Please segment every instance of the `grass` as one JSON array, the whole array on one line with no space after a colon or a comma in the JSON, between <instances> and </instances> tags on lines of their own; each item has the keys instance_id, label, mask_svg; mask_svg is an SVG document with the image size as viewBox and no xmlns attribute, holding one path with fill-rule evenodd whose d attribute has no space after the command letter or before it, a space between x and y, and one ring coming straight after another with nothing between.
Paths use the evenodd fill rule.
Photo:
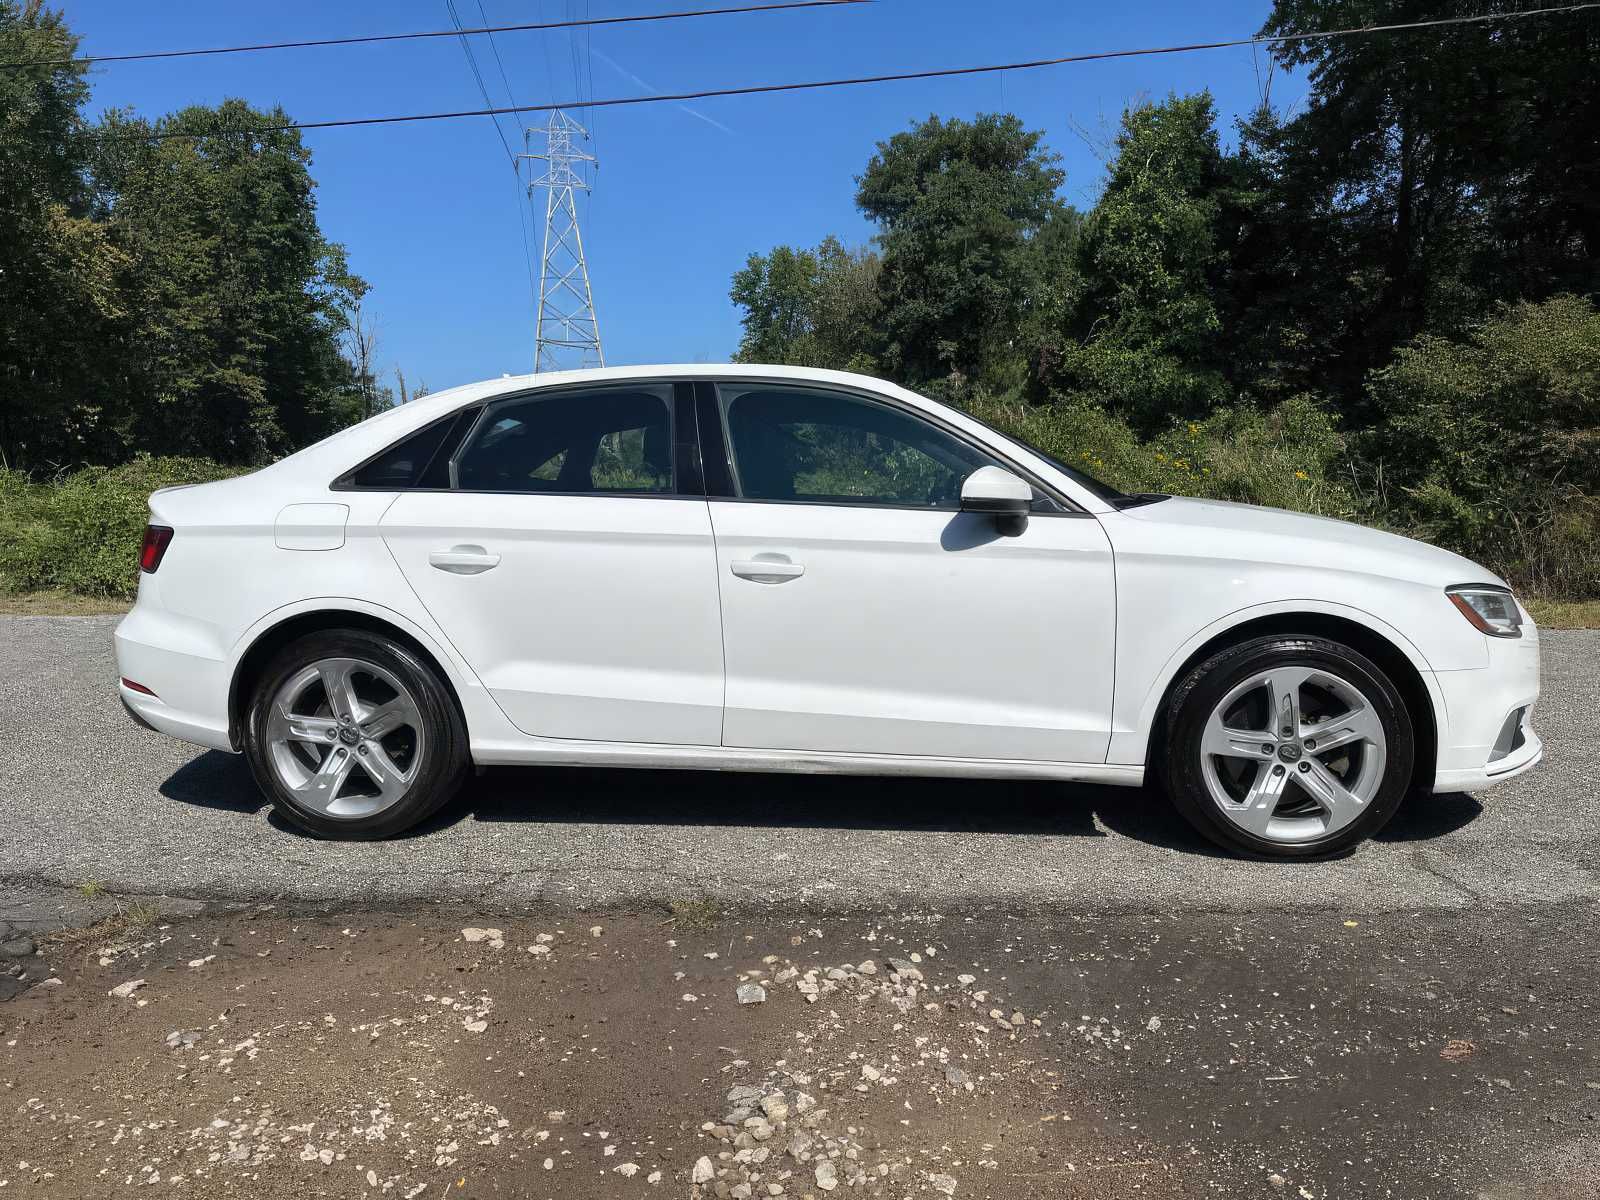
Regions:
<instances>
[{"instance_id":1,"label":"grass","mask_svg":"<svg viewBox=\"0 0 1600 1200\"><path fill-rule=\"evenodd\" d=\"M86 927L63 930L53 935L54 941L65 946L113 945L156 923L162 917L159 907L147 901L135 900L120 906L116 911ZM104 886L94 880L79 886L78 891L91 899L105 894Z\"/></svg>"},{"instance_id":2,"label":"grass","mask_svg":"<svg viewBox=\"0 0 1600 1200\"><path fill-rule=\"evenodd\" d=\"M1591 629L1600 628L1600 600L1595 599L1572 601L1548 600L1531 598L1524 602L1530 614L1542 629Z\"/></svg>"},{"instance_id":3,"label":"grass","mask_svg":"<svg viewBox=\"0 0 1600 1200\"><path fill-rule=\"evenodd\" d=\"M722 918L722 909L716 901L706 898L671 900L668 905L672 922L676 927L688 931L704 931L714 927Z\"/></svg>"},{"instance_id":4,"label":"grass","mask_svg":"<svg viewBox=\"0 0 1600 1200\"><path fill-rule=\"evenodd\" d=\"M119 615L128 611L130 604L126 601L97 597L77 595L63 590L52 589L26 592L0 592L0 616Z\"/></svg>"}]
</instances>

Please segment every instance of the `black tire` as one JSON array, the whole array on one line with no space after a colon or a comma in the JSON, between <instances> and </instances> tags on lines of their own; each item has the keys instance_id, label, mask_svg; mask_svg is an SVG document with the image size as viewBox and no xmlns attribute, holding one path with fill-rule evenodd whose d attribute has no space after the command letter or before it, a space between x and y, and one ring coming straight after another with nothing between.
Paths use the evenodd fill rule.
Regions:
<instances>
[{"instance_id":1,"label":"black tire","mask_svg":"<svg viewBox=\"0 0 1600 1200\"><path fill-rule=\"evenodd\" d=\"M451 693L436 671L405 644L367 630L319 631L296 640L279 651L260 675L249 699L244 735L244 751L258 784L284 819L319 838L346 840L376 840L395 836L426 819L455 796L470 772L470 758L465 723ZM404 684L415 702L423 727L416 739L420 764L401 798L378 812L357 816L331 816L301 803L274 767L268 729L273 697L297 674L323 659L354 658L378 666Z\"/></svg>"},{"instance_id":2,"label":"black tire","mask_svg":"<svg viewBox=\"0 0 1600 1200\"><path fill-rule=\"evenodd\" d=\"M1195 666L1176 685L1167 710L1166 738L1158 734L1158 772L1176 809L1206 838L1233 852L1255 858L1319 859L1339 856L1382 829L1394 815L1409 789L1415 756L1413 725L1401 695L1384 671L1363 654L1343 644L1319 637L1274 635L1254 639L1220 650ZM1202 769L1201 739L1212 710L1236 687L1260 671L1281 666L1305 666L1328 671L1356 686L1368 699L1383 728L1386 747L1381 781L1362 815L1334 832L1301 841L1281 841L1258 836L1229 819L1209 790Z\"/></svg>"}]
</instances>

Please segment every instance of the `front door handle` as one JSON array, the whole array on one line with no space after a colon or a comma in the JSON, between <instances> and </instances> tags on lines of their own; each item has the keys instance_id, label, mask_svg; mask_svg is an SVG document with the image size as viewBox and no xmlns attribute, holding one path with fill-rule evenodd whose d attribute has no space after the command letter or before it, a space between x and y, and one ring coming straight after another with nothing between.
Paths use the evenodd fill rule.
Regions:
<instances>
[{"instance_id":1,"label":"front door handle","mask_svg":"<svg viewBox=\"0 0 1600 1200\"><path fill-rule=\"evenodd\" d=\"M804 575L805 567L780 556L759 556L752 560L737 560L730 563L730 570L735 576L765 584L776 584L786 582Z\"/></svg>"},{"instance_id":2,"label":"front door handle","mask_svg":"<svg viewBox=\"0 0 1600 1200\"><path fill-rule=\"evenodd\" d=\"M456 545L445 551L435 551L429 555L429 564L437 569L451 573L465 575L481 574L497 566L501 560L500 555L487 552L483 547L475 545Z\"/></svg>"}]
</instances>

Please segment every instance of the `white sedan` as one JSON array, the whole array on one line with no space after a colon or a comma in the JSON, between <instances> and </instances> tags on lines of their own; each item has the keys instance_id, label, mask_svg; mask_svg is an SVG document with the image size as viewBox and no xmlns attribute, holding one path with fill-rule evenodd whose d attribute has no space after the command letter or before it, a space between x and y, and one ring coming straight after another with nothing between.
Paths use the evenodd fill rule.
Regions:
<instances>
[{"instance_id":1,"label":"white sedan","mask_svg":"<svg viewBox=\"0 0 1600 1200\"><path fill-rule=\"evenodd\" d=\"M1244 854L1305 857L1338 853L1383 828L1409 790L1474 791L1534 767L1542 749L1528 719L1539 692L1538 632L1505 583L1469 560L1425 544L1337 521L1228 503L1118 492L958 411L882 381L844 373L755 366L669 366L500 379L429 396L374 418L248 476L153 494L137 603L115 633L122 701L137 721L179 739L246 755L261 787L287 819L321 836L378 839L416 824L449 799L475 764L554 764L1051 779L1137 786L1155 777L1205 836Z\"/></svg>"}]
</instances>

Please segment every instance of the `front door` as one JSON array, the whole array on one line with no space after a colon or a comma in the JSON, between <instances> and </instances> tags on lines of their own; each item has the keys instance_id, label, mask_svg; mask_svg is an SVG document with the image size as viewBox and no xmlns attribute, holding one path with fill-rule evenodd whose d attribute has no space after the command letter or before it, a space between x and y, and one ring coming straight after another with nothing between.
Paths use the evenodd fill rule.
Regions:
<instances>
[{"instance_id":1,"label":"front door","mask_svg":"<svg viewBox=\"0 0 1600 1200\"><path fill-rule=\"evenodd\" d=\"M1112 552L1097 519L1041 497L1024 533L1004 537L992 518L959 511L960 483L980 465L1006 465L980 447L910 411L860 394L800 386L738 382L703 388L699 415L710 475L718 438L729 448L730 496L710 499L718 562L726 669L723 745L848 753L1103 763L1110 735L1115 615Z\"/></svg>"},{"instance_id":2,"label":"front door","mask_svg":"<svg viewBox=\"0 0 1600 1200\"><path fill-rule=\"evenodd\" d=\"M524 733L553 738L716 746L720 739L723 669L712 531L705 496L679 494L693 431L675 419L673 384L546 390L490 405L452 464L449 490L403 492L384 516L381 531L410 585L510 719Z\"/></svg>"}]
</instances>

